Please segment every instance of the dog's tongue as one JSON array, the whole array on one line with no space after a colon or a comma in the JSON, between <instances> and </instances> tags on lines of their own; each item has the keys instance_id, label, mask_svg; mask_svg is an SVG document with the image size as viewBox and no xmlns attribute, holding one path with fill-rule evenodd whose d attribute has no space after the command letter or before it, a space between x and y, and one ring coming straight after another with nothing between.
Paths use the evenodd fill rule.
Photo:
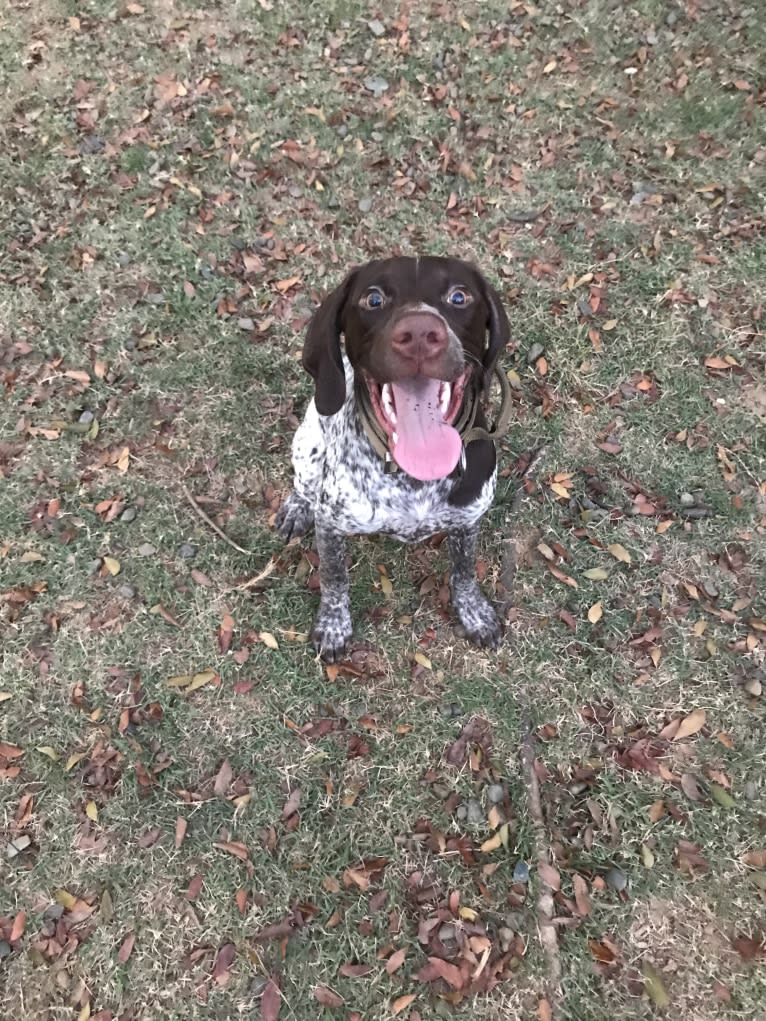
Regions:
<instances>
[{"instance_id":1,"label":"dog's tongue","mask_svg":"<svg viewBox=\"0 0 766 1021\"><path fill-rule=\"evenodd\" d=\"M440 381L422 377L392 384L397 418L396 427L397 440L392 446L392 453L399 467L412 477L422 481L436 480L448 476L456 466L460 457L462 441L458 432L445 422L438 402Z\"/></svg>"}]
</instances>

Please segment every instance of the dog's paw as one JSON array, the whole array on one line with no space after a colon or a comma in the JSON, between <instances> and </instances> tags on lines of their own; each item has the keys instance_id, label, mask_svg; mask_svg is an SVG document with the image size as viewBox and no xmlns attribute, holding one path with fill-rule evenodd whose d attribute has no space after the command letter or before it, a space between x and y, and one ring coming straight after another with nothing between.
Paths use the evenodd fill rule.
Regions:
<instances>
[{"instance_id":1,"label":"dog's paw","mask_svg":"<svg viewBox=\"0 0 766 1021\"><path fill-rule=\"evenodd\" d=\"M277 530L286 543L294 538L299 538L306 535L312 527L314 522L314 514L308 502L293 492L288 499L282 505L277 513L275 524Z\"/></svg>"},{"instance_id":2,"label":"dog's paw","mask_svg":"<svg viewBox=\"0 0 766 1021\"><path fill-rule=\"evenodd\" d=\"M328 610L320 608L311 637L315 648L325 662L333 663L342 659L347 645L352 635L352 624L350 613L346 610L338 609Z\"/></svg>"},{"instance_id":3,"label":"dog's paw","mask_svg":"<svg viewBox=\"0 0 766 1021\"><path fill-rule=\"evenodd\" d=\"M492 605L476 586L452 595L452 600L455 611L466 639L479 647L496 648L501 638L501 625L497 613Z\"/></svg>"}]
</instances>

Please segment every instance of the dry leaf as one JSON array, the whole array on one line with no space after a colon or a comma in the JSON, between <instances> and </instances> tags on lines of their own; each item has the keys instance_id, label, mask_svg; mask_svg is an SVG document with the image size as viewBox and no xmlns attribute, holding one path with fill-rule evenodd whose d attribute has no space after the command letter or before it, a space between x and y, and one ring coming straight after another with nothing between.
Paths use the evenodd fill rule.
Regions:
<instances>
[{"instance_id":1,"label":"dry leaf","mask_svg":"<svg viewBox=\"0 0 766 1021\"><path fill-rule=\"evenodd\" d=\"M560 875L557 869L550 864L542 862L538 864L538 873L547 886L556 891L560 890L561 882Z\"/></svg>"},{"instance_id":2,"label":"dry leaf","mask_svg":"<svg viewBox=\"0 0 766 1021\"><path fill-rule=\"evenodd\" d=\"M573 877L573 884L577 911L581 916L585 917L590 914L592 908L589 896L588 884L582 876L576 873Z\"/></svg>"},{"instance_id":3,"label":"dry leaf","mask_svg":"<svg viewBox=\"0 0 766 1021\"><path fill-rule=\"evenodd\" d=\"M270 978L263 992L261 999L261 1016L264 1021L277 1021L281 1006L282 999L278 984L274 978Z\"/></svg>"},{"instance_id":4,"label":"dry leaf","mask_svg":"<svg viewBox=\"0 0 766 1021\"><path fill-rule=\"evenodd\" d=\"M691 736L699 732L706 722L706 714L704 710L700 709L694 711L681 721L681 723L673 739L675 741Z\"/></svg>"},{"instance_id":5,"label":"dry leaf","mask_svg":"<svg viewBox=\"0 0 766 1021\"><path fill-rule=\"evenodd\" d=\"M616 543L614 544L610 544L607 548L610 554L619 561L628 564L632 562L631 554L620 544Z\"/></svg>"},{"instance_id":6,"label":"dry leaf","mask_svg":"<svg viewBox=\"0 0 766 1021\"><path fill-rule=\"evenodd\" d=\"M599 601L588 609L588 619L590 623L595 624L602 618L603 612L601 601Z\"/></svg>"},{"instance_id":7,"label":"dry leaf","mask_svg":"<svg viewBox=\"0 0 766 1021\"><path fill-rule=\"evenodd\" d=\"M388 960L386 964L386 972L390 975L400 968L404 961L406 956L406 948L403 947L396 951Z\"/></svg>"},{"instance_id":8,"label":"dry leaf","mask_svg":"<svg viewBox=\"0 0 766 1021\"><path fill-rule=\"evenodd\" d=\"M220 798L225 798L231 784L233 773L231 766L228 760L224 760L217 774L214 785L214 794Z\"/></svg>"},{"instance_id":9,"label":"dry leaf","mask_svg":"<svg viewBox=\"0 0 766 1021\"><path fill-rule=\"evenodd\" d=\"M136 938L135 932L131 932L126 938L121 946L117 956L119 962L125 964L131 956Z\"/></svg>"},{"instance_id":10,"label":"dry leaf","mask_svg":"<svg viewBox=\"0 0 766 1021\"><path fill-rule=\"evenodd\" d=\"M416 994L407 994L397 998L393 1001L391 1006L392 1012L395 1015L400 1013L408 1007L416 998Z\"/></svg>"},{"instance_id":11,"label":"dry leaf","mask_svg":"<svg viewBox=\"0 0 766 1021\"><path fill-rule=\"evenodd\" d=\"M328 987L320 984L314 988L314 998L321 1004L329 1008L340 1007L345 1003L344 999Z\"/></svg>"}]
</instances>

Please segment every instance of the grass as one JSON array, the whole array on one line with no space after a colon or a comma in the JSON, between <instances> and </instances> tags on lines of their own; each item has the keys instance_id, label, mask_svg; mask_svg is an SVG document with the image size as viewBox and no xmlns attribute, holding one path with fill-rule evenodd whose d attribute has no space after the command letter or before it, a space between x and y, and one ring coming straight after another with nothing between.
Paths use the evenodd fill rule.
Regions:
<instances>
[{"instance_id":1,"label":"grass","mask_svg":"<svg viewBox=\"0 0 766 1021\"><path fill-rule=\"evenodd\" d=\"M513 879L514 866L535 856L528 801L518 753L528 718L537 734L547 845L560 876L561 1018L647 1018L662 1011L646 963L656 972L679 1017L751 1019L763 1001L764 871L746 856L763 848L764 343L763 28L744 5L611 3L433 5L386 16L357 0L317 4L72 4L49 1L4 14L1 182L0 511L1 742L2 792L0 959L3 1017L256 1017L268 976L278 977L284 998L280 1018L391 1017L397 996L417 994L402 1016L534 1017L549 988L534 912L541 882L533 868L528 895ZM281 550L269 521L290 484L289 441L311 391L298 363L302 328L318 297L354 263L397 250L456 254L477 260L504 292L514 331L503 365L517 373L514 424L500 454L505 473L485 528L481 557L487 591L502 596L501 568L513 543L517 564L506 638L498 653L481 654L455 638L443 587L447 559L437 543L408 549L377 539L355 542L353 579L358 671L329 676L305 642L316 606L315 566L308 545ZM445 987L415 978L425 961L413 892L432 879L480 914L495 945L506 928L522 938L507 978L476 1001L449 1004ZM509 843L466 864L449 838L489 839L487 784L501 782L508 796ZM444 752L475 715L492 724L492 764L453 768ZM185 484L251 557L225 546L183 499ZM657 739L665 725L703 709L706 724L686 740ZM518 456L544 445L537 477L516 500ZM303 922L284 947L257 934L297 909ZM376 855L389 863L366 891L343 877ZM660 756L641 770L626 769L627 756L645 738ZM210 670L215 678L188 695L167 680ZM237 588L277 554L277 568L261 588ZM345 999L345 1009L319 1006L313 991L326 984ZM455 813L473 797L483 805L475 827ZM585 880L591 911L574 905L575 875ZM372 966L365 979L338 973L349 961ZM301 789L299 820L282 813L293 790ZM227 943L236 948L230 969L213 965ZM391 976L383 964L398 947L408 952ZM227 615L234 621L228 652L219 643ZM215 844L245 844L248 863ZM214 791L224 761L232 782ZM539 343L547 364L526 356ZM639 514L638 493L656 509Z\"/></svg>"}]
</instances>

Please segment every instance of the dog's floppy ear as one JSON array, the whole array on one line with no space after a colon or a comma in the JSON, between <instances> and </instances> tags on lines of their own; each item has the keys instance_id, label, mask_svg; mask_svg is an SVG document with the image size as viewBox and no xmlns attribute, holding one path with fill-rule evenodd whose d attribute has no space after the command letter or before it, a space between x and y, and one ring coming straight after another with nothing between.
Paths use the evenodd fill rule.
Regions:
<instances>
[{"instance_id":1,"label":"dog's floppy ear","mask_svg":"<svg viewBox=\"0 0 766 1021\"><path fill-rule=\"evenodd\" d=\"M489 380L499 356L507 344L510 338L510 324L500 296L492 285L482 278L483 295L489 310L489 316L487 324L487 333L482 361L485 372L485 380Z\"/></svg>"},{"instance_id":2,"label":"dog's floppy ear","mask_svg":"<svg viewBox=\"0 0 766 1021\"><path fill-rule=\"evenodd\" d=\"M343 330L343 316L345 304L356 273L354 269L340 285L327 296L313 315L308 326L302 354L302 365L315 381L315 401L318 412L326 416L336 414L345 402L346 386L340 343L340 337Z\"/></svg>"}]
</instances>

